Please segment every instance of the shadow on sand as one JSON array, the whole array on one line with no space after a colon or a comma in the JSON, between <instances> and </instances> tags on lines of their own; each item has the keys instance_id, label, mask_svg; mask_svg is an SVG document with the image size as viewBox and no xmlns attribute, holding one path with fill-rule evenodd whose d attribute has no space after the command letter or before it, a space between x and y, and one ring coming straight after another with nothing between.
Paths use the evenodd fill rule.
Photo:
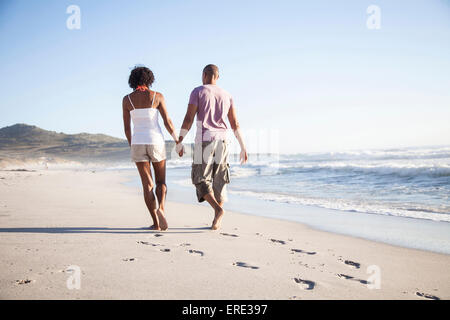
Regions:
<instances>
[{"instance_id":1,"label":"shadow on sand","mask_svg":"<svg viewBox=\"0 0 450 320\"><path fill-rule=\"evenodd\" d=\"M41 227L37 228L0 228L0 233L47 233L51 234L66 233L106 233L125 234L160 233L200 233L203 231L210 230L210 227L176 228L170 228L165 231L159 231L149 230L148 227L132 228L124 228L102 227ZM178 231L171 231L176 230Z\"/></svg>"}]
</instances>

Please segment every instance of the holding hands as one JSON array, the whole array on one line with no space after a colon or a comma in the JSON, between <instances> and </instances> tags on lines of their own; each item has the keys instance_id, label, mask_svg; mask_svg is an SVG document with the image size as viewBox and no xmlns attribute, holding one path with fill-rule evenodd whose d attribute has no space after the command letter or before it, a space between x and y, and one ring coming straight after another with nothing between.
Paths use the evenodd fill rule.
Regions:
<instances>
[{"instance_id":1,"label":"holding hands","mask_svg":"<svg viewBox=\"0 0 450 320\"><path fill-rule=\"evenodd\" d=\"M240 162L241 164L245 164L248 160L248 156L244 142L239 127L237 127L234 131L234 133L239 143L241 148L240 157ZM188 131L188 130L182 128L180 132L180 136L178 137L177 137L175 132L172 133L172 137L173 136L176 143L176 145L175 149L179 156L181 157L184 155L185 151L184 144L183 146L182 142Z\"/></svg>"},{"instance_id":2,"label":"holding hands","mask_svg":"<svg viewBox=\"0 0 450 320\"><path fill-rule=\"evenodd\" d=\"M174 129L171 134L176 144L175 149L177 153L178 153L180 157L182 157L184 153L184 147L182 143L181 143L183 139L182 132L180 132L180 137L178 137Z\"/></svg>"},{"instance_id":3,"label":"holding hands","mask_svg":"<svg viewBox=\"0 0 450 320\"><path fill-rule=\"evenodd\" d=\"M185 152L185 149L183 144L182 143L183 140L186 135L187 135L188 131L189 130L185 129L182 127L180 131L180 135L178 140L176 142L176 151L181 158Z\"/></svg>"},{"instance_id":4,"label":"holding hands","mask_svg":"<svg viewBox=\"0 0 450 320\"><path fill-rule=\"evenodd\" d=\"M175 149L179 156L182 157L185 151L184 146L179 140L178 143L176 145Z\"/></svg>"}]
</instances>

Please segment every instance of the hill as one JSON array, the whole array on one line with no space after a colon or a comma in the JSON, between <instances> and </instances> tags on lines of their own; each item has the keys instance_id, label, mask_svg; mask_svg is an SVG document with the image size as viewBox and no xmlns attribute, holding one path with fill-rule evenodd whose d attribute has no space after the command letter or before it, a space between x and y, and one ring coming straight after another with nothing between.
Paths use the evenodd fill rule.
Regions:
<instances>
[{"instance_id":1,"label":"hill","mask_svg":"<svg viewBox=\"0 0 450 320\"><path fill-rule=\"evenodd\" d=\"M0 129L0 162L10 162L16 160L23 161L32 160L59 161L57 160L84 162L109 161L117 162L130 161L129 147L126 140L113 137L103 134L92 134L86 133L72 134L68 134L45 130L36 126L24 124L14 124ZM169 156L174 144L172 141L166 141L166 148Z\"/></svg>"}]
</instances>

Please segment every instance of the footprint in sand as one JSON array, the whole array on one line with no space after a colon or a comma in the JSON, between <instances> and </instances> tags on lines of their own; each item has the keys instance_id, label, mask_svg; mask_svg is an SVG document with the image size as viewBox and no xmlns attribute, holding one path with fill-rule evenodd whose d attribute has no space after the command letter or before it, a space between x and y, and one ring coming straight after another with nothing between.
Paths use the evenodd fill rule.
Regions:
<instances>
[{"instance_id":1,"label":"footprint in sand","mask_svg":"<svg viewBox=\"0 0 450 320\"><path fill-rule=\"evenodd\" d=\"M238 235L234 234L224 233L220 233L221 235L225 236L236 237L240 237Z\"/></svg>"},{"instance_id":2,"label":"footprint in sand","mask_svg":"<svg viewBox=\"0 0 450 320\"><path fill-rule=\"evenodd\" d=\"M294 278L294 280L296 283L301 285L302 289L307 290L313 290L315 286L315 282L314 281L306 280L298 278Z\"/></svg>"},{"instance_id":3,"label":"footprint in sand","mask_svg":"<svg viewBox=\"0 0 450 320\"><path fill-rule=\"evenodd\" d=\"M24 279L20 280L16 280L16 283L20 285L24 284L28 284L32 282L33 282L33 280L27 279Z\"/></svg>"},{"instance_id":4,"label":"footprint in sand","mask_svg":"<svg viewBox=\"0 0 450 320\"><path fill-rule=\"evenodd\" d=\"M256 266L252 266L244 262L236 262L232 264L239 267L254 269L258 269L260 268Z\"/></svg>"},{"instance_id":5,"label":"footprint in sand","mask_svg":"<svg viewBox=\"0 0 450 320\"><path fill-rule=\"evenodd\" d=\"M188 251L190 253L197 254L201 256L204 256L204 252L197 250L192 250L192 249Z\"/></svg>"},{"instance_id":6,"label":"footprint in sand","mask_svg":"<svg viewBox=\"0 0 450 320\"><path fill-rule=\"evenodd\" d=\"M161 252L170 252L171 250L167 248L163 249L160 249Z\"/></svg>"},{"instance_id":7,"label":"footprint in sand","mask_svg":"<svg viewBox=\"0 0 450 320\"><path fill-rule=\"evenodd\" d=\"M183 243L178 246L183 246L183 247L192 245L189 243Z\"/></svg>"},{"instance_id":8,"label":"footprint in sand","mask_svg":"<svg viewBox=\"0 0 450 320\"><path fill-rule=\"evenodd\" d=\"M300 265L309 269L315 269L315 267L311 266L306 263L302 263L302 261L298 262Z\"/></svg>"},{"instance_id":9,"label":"footprint in sand","mask_svg":"<svg viewBox=\"0 0 450 320\"><path fill-rule=\"evenodd\" d=\"M269 239L273 242L276 243L284 244L282 245L286 244L286 242L282 240L273 239Z\"/></svg>"},{"instance_id":10,"label":"footprint in sand","mask_svg":"<svg viewBox=\"0 0 450 320\"><path fill-rule=\"evenodd\" d=\"M153 235L155 236L153 237L160 237L164 235L158 233Z\"/></svg>"},{"instance_id":11,"label":"footprint in sand","mask_svg":"<svg viewBox=\"0 0 450 320\"><path fill-rule=\"evenodd\" d=\"M157 244L144 241L137 241L138 244L140 244L154 246L162 246L159 244Z\"/></svg>"},{"instance_id":12,"label":"footprint in sand","mask_svg":"<svg viewBox=\"0 0 450 320\"><path fill-rule=\"evenodd\" d=\"M134 261L138 259L135 258L125 258L121 260L125 261Z\"/></svg>"},{"instance_id":13,"label":"footprint in sand","mask_svg":"<svg viewBox=\"0 0 450 320\"><path fill-rule=\"evenodd\" d=\"M420 297L422 297L433 300L440 300L440 298L436 296L420 292L416 292L416 295Z\"/></svg>"},{"instance_id":14,"label":"footprint in sand","mask_svg":"<svg viewBox=\"0 0 450 320\"><path fill-rule=\"evenodd\" d=\"M310 252L299 249L291 249L291 251L299 253L302 253L310 255L314 255L317 253L315 252Z\"/></svg>"},{"instance_id":15,"label":"footprint in sand","mask_svg":"<svg viewBox=\"0 0 450 320\"><path fill-rule=\"evenodd\" d=\"M369 284L369 282L365 280L355 278L355 277L344 274L337 274L338 277L344 279L348 280L355 281L359 282L363 284Z\"/></svg>"},{"instance_id":16,"label":"footprint in sand","mask_svg":"<svg viewBox=\"0 0 450 320\"><path fill-rule=\"evenodd\" d=\"M350 267L357 269L361 268L360 267L360 263L349 260L344 260L340 258L339 257L339 261L340 261L349 266Z\"/></svg>"}]
</instances>

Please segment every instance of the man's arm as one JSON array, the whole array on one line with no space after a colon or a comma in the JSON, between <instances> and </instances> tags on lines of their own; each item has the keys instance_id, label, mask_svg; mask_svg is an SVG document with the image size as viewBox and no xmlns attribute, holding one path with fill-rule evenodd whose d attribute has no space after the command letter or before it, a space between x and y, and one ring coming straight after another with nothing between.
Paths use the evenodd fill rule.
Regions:
<instances>
[{"instance_id":1,"label":"man's arm","mask_svg":"<svg viewBox=\"0 0 450 320\"><path fill-rule=\"evenodd\" d=\"M241 151L240 156L240 160L241 164L247 163L248 157L245 144L242 136L234 107L229 108L228 116L229 122L240 145Z\"/></svg>"},{"instance_id":2,"label":"man's arm","mask_svg":"<svg viewBox=\"0 0 450 320\"><path fill-rule=\"evenodd\" d=\"M131 147L131 127L130 123L131 121L130 112L127 106L127 101L124 96L122 105L123 111L123 115L124 131L129 144Z\"/></svg>"},{"instance_id":3,"label":"man's arm","mask_svg":"<svg viewBox=\"0 0 450 320\"><path fill-rule=\"evenodd\" d=\"M197 105L191 104L189 104L188 107L180 132L179 138L179 142L183 142L182 141L187 134L191 127L193 123L198 109Z\"/></svg>"}]
</instances>

